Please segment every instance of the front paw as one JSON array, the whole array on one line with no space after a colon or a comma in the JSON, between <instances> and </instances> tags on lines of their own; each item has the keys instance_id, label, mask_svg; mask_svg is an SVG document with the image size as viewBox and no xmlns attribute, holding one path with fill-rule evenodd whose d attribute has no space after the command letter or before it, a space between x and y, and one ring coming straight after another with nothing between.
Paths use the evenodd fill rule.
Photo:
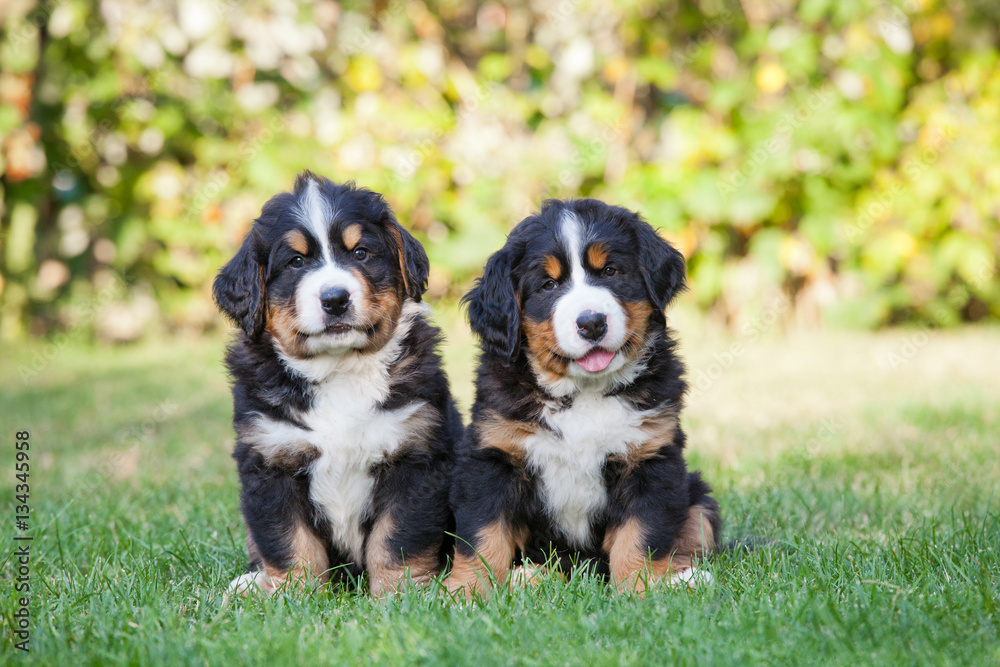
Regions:
<instances>
[{"instance_id":1,"label":"front paw","mask_svg":"<svg viewBox=\"0 0 1000 667\"><path fill-rule=\"evenodd\" d=\"M235 597L247 597L253 594L261 594L270 595L274 593L276 587L269 577L262 571L244 573L232 580L224 594L223 599L223 604L225 604Z\"/></svg>"},{"instance_id":2,"label":"front paw","mask_svg":"<svg viewBox=\"0 0 1000 667\"><path fill-rule=\"evenodd\" d=\"M543 566L529 563L513 567L509 575L508 579L513 586L517 586L523 588L529 587L534 588L538 587L542 582L543 578L554 576L564 580L565 578L562 573L557 570L552 570Z\"/></svg>"},{"instance_id":3,"label":"front paw","mask_svg":"<svg viewBox=\"0 0 1000 667\"><path fill-rule=\"evenodd\" d=\"M681 588L685 586L692 588L703 588L709 586L714 583L714 579L709 571L692 567L680 570L665 580L665 585L671 588Z\"/></svg>"}]
</instances>

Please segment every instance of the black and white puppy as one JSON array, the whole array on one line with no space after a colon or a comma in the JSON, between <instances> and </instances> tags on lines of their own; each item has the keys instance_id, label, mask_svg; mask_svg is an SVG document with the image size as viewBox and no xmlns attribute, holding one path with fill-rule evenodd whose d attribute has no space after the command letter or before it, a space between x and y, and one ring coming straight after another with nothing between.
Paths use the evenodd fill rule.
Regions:
<instances>
[{"instance_id":1,"label":"black and white puppy","mask_svg":"<svg viewBox=\"0 0 1000 667\"><path fill-rule=\"evenodd\" d=\"M394 590L407 576L420 583L439 572L449 552L452 521L447 496L454 449L463 431L437 351L439 331L428 322L421 300L428 274L428 259L422 247L397 221L382 195L349 184L341 185L307 172L298 178L293 191L269 199L235 257L222 269L213 286L217 305L241 330L226 356L232 380L236 448L250 572L233 580L229 591L241 593L254 586L270 593L287 580L353 579L366 572L374 595Z\"/></svg>"},{"instance_id":2,"label":"black and white puppy","mask_svg":"<svg viewBox=\"0 0 1000 667\"><path fill-rule=\"evenodd\" d=\"M685 285L683 257L635 213L594 200L547 201L540 213L523 220L511 233L504 247L489 258L482 278L466 297L471 327L479 337L481 350L472 423L460 448L451 497L457 528L455 564L448 580L449 589L480 590L486 580L484 564L502 582L512 563L524 558L539 564L555 553L562 569L586 559L620 589L642 592L655 581L696 582L706 577L694 569L693 561L717 548L720 526L718 507L698 473L688 472L683 455L685 435L678 421L686 387L682 367L666 324L664 308Z\"/></svg>"}]
</instances>

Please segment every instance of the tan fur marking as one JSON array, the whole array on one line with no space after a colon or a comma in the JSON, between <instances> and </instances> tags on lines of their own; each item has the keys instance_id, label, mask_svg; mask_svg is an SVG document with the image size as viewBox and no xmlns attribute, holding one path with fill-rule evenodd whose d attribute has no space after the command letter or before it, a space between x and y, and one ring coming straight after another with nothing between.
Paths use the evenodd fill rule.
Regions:
<instances>
[{"instance_id":1,"label":"tan fur marking","mask_svg":"<svg viewBox=\"0 0 1000 667\"><path fill-rule=\"evenodd\" d=\"M322 540L305 526L301 525L296 528L292 546L294 555L292 570L317 577L326 582L329 578L329 561L326 546Z\"/></svg>"},{"instance_id":2,"label":"tan fur marking","mask_svg":"<svg viewBox=\"0 0 1000 667\"><path fill-rule=\"evenodd\" d=\"M417 450L426 450L430 444L430 439L441 420L441 414L437 409L428 404L423 406L411 415L404 423L404 427L407 434L406 440L407 444L403 451L410 452Z\"/></svg>"},{"instance_id":3,"label":"tan fur marking","mask_svg":"<svg viewBox=\"0 0 1000 667\"><path fill-rule=\"evenodd\" d=\"M606 265L608 257L608 250L606 245L602 242L598 242L591 245L587 251L587 256L588 262L593 269L598 270L602 270Z\"/></svg>"},{"instance_id":4,"label":"tan fur marking","mask_svg":"<svg viewBox=\"0 0 1000 667\"><path fill-rule=\"evenodd\" d=\"M608 553L613 582L620 593L635 592L642 595L651 587L678 572L690 568L696 559L704 556L714 548L715 538L711 522L713 512L704 506L697 505L690 508L688 518L675 539L672 552L664 557L654 553L651 560L645 536L645 529L638 519L630 518L621 526L609 530L605 536L604 549Z\"/></svg>"},{"instance_id":5,"label":"tan fur marking","mask_svg":"<svg viewBox=\"0 0 1000 667\"><path fill-rule=\"evenodd\" d=\"M688 518L674 542L674 549L675 557L687 556L689 560L703 557L709 553L715 548L716 540L712 523L714 511L701 505L694 505L690 509Z\"/></svg>"},{"instance_id":6,"label":"tan fur marking","mask_svg":"<svg viewBox=\"0 0 1000 667\"><path fill-rule=\"evenodd\" d=\"M284 446L261 446L257 440L255 419L242 423L236 427L237 435L240 441L249 444L259 453L263 456L267 464L272 466L289 469L300 469L319 456L318 450L313 446L298 442L288 443Z\"/></svg>"},{"instance_id":7,"label":"tan fur marking","mask_svg":"<svg viewBox=\"0 0 1000 667\"><path fill-rule=\"evenodd\" d=\"M419 362L422 360L417 356L411 355L407 355L397 360L389 369L389 376L392 380L394 384L403 384L411 380L414 374L420 370Z\"/></svg>"},{"instance_id":8,"label":"tan fur marking","mask_svg":"<svg viewBox=\"0 0 1000 667\"><path fill-rule=\"evenodd\" d=\"M301 358L311 356L300 341L293 304L275 304L269 303L267 307L267 329L288 355Z\"/></svg>"},{"instance_id":9,"label":"tan fur marking","mask_svg":"<svg viewBox=\"0 0 1000 667\"><path fill-rule=\"evenodd\" d=\"M366 549L366 565L368 572L370 590L373 596L381 596L388 590L396 590L399 584L398 580L402 573L401 560L401 555L393 552L389 548L389 539L394 529L394 523L390 516L382 516L376 521L368 538Z\"/></svg>"},{"instance_id":10,"label":"tan fur marking","mask_svg":"<svg viewBox=\"0 0 1000 667\"><path fill-rule=\"evenodd\" d=\"M558 353L558 344L551 318L541 322L536 322L523 317L522 326L527 339L529 359L534 369L547 380L552 378L559 379L565 376L568 371L568 361Z\"/></svg>"},{"instance_id":11,"label":"tan fur marking","mask_svg":"<svg viewBox=\"0 0 1000 667\"><path fill-rule=\"evenodd\" d=\"M636 466L644 460L657 455L663 447L672 443L678 427L679 406L671 404L655 415L645 418L640 428L647 435L646 439L639 443L631 446L625 454L616 458L625 462L627 471L631 471Z\"/></svg>"},{"instance_id":12,"label":"tan fur marking","mask_svg":"<svg viewBox=\"0 0 1000 667\"><path fill-rule=\"evenodd\" d=\"M551 255L546 255L545 257L544 270L549 277L554 280L559 280L562 274L562 266L559 260L555 257Z\"/></svg>"},{"instance_id":13,"label":"tan fur marking","mask_svg":"<svg viewBox=\"0 0 1000 667\"><path fill-rule=\"evenodd\" d=\"M516 462L521 463L525 456L524 442L526 438L537 433L539 429L538 425L533 423L509 419L494 410L486 410L483 415L482 419L476 423L480 447L491 447L507 453Z\"/></svg>"},{"instance_id":14,"label":"tan fur marking","mask_svg":"<svg viewBox=\"0 0 1000 667\"><path fill-rule=\"evenodd\" d=\"M381 292L371 291L371 285L361 272L352 267L351 272L362 287L362 292L358 312L360 323L375 328L375 333L369 337L368 343L361 351L366 352L373 352L379 350L388 343L396 329L402 309L402 303L401 296L397 290L391 288Z\"/></svg>"},{"instance_id":15,"label":"tan fur marking","mask_svg":"<svg viewBox=\"0 0 1000 667\"><path fill-rule=\"evenodd\" d=\"M641 575L649 566L648 550L642 548L645 543L645 529L637 519L629 518L621 525L607 530L604 541L604 550L608 553L612 579L619 592L636 589L637 585L642 585Z\"/></svg>"},{"instance_id":16,"label":"tan fur marking","mask_svg":"<svg viewBox=\"0 0 1000 667\"><path fill-rule=\"evenodd\" d=\"M502 584L506 579L517 547L522 545L527 537L527 530L513 531L500 520L484 528L478 533L475 542L478 551L469 557L457 551L451 572L445 584L450 593L461 590L468 596L478 593L485 593L491 585L489 571L497 583Z\"/></svg>"},{"instance_id":17,"label":"tan fur marking","mask_svg":"<svg viewBox=\"0 0 1000 667\"><path fill-rule=\"evenodd\" d=\"M264 593L271 594L283 586L290 585L307 588L319 583L326 583L329 579L329 561L323 541L302 524L295 527L291 544L292 556L291 563L286 569L264 561L254 540L248 531L246 542L248 557L251 564L255 564L264 576L259 576L256 580L257 585Z\"/></svg>"},{"instance_id":18,"label":"tan fur marking","mask_svg":"<svg viewBox=\"0 0 1000 667\"><path fill-rule=\"evenodd\" d=\"M631 361L637 360L644 354L648 337L649 321L653 311L652 307L648 302L642 301L626 302L622 304L626 314L626 330L628 334L621 349L625 357Z\"/></svg>"},{"instance_id":19,"label":"tan fur marking","mask_svg":"<svg viewBox=\"0 0 1000 667\"><path fill-rule=\"evenodd\" d=\"M308 241L303 232L297 229L294 229L286 233L285 237L285 241L292 250L301 255L305 255L308 254Z\"/></svg>"},{"instance_id":20,"label":"tan fur marking","mask_svg":"<svg viewBox=\"0 0 1000 667\"><path fill-rule=\"evenodd\" d=\"M412 555L407 557L390 549L390 541L395 528L394 522L390 516L384 516L377 520L369 537L366 552L366 566L368 570L370 592L376 597L380 597L397 592L409 577L417 585L425 584L438 573L438 561L436 553Z\"/></svg>"},{"instance_id":21,"label":"tan fur marking","mask_svg":"<svg viewBox=\"0 0 1000 667\"><path fill-rule=\"evenodd\" d=\"M342 237L345 248L349 251L354 249L360 241L362 236L362 228L360 224L355 223L350 225L349 225L343 230Z\"/></svg>"}]
</instances>

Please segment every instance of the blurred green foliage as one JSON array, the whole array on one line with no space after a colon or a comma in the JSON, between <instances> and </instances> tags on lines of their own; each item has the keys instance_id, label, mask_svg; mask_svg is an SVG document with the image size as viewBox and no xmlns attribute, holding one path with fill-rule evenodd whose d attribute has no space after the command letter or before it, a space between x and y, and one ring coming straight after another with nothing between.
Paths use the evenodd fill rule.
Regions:
<instances>
[{"instance_id":1,"label":"blurred green foliage","mask_svg":"<svg viewBox=\"0 0 1000 667\"><path fill-rule=\"evenodd\" d=\"M290 187L296 172L306 168L384 192L403 221L424 241L432 261L431 298L454 298L463 292L510 227L549 197L593 196L639 210L688 256L694 303L736 327L790 297L798 320L872 327L904 321L946 325L1000 314L996 259L1000 245L1000 7L992 0L856 0L630 1L426 2L407 0L340 4L326 0L169 0L151 4L138 0L12 0L0 8L0 171L1 175L0 336L6 339L76 327L118 341L155 329L200 331L218 323L208 288L216 270L233 253L266 198Z\"/></svg>"}]
</instances>

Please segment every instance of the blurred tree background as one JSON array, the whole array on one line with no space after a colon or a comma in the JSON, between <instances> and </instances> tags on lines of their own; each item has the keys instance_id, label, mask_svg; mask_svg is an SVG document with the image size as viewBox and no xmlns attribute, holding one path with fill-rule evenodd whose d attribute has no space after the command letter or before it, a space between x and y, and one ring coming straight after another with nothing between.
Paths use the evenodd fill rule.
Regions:
<instances>
[{"instance_id":1,"label":"blurred tree background","mask_svg":"<svg viewBox=\"0 0 1000 667\"><path fill-rule=\"evenodd\" d=\"M148 332L199 332L220 325L210 295L210 280L238 245L266 198L289 187L302 168L384 192L402 220L424 242L432 261L431 298L458 298L511 227L548 197L592 196L639 210L688 257L692 304L734 327L780 302L799 323L873 328L903 322L942 326L1000 316L996 258L1000 247L1000 4L993 0L742 0L662 1L544 0L474 3L422 0L344 3L327 0L4 0L0 32L0 337L9 340L73 329L108 340L132 340Z\"/></svg>"}]
</instances>

